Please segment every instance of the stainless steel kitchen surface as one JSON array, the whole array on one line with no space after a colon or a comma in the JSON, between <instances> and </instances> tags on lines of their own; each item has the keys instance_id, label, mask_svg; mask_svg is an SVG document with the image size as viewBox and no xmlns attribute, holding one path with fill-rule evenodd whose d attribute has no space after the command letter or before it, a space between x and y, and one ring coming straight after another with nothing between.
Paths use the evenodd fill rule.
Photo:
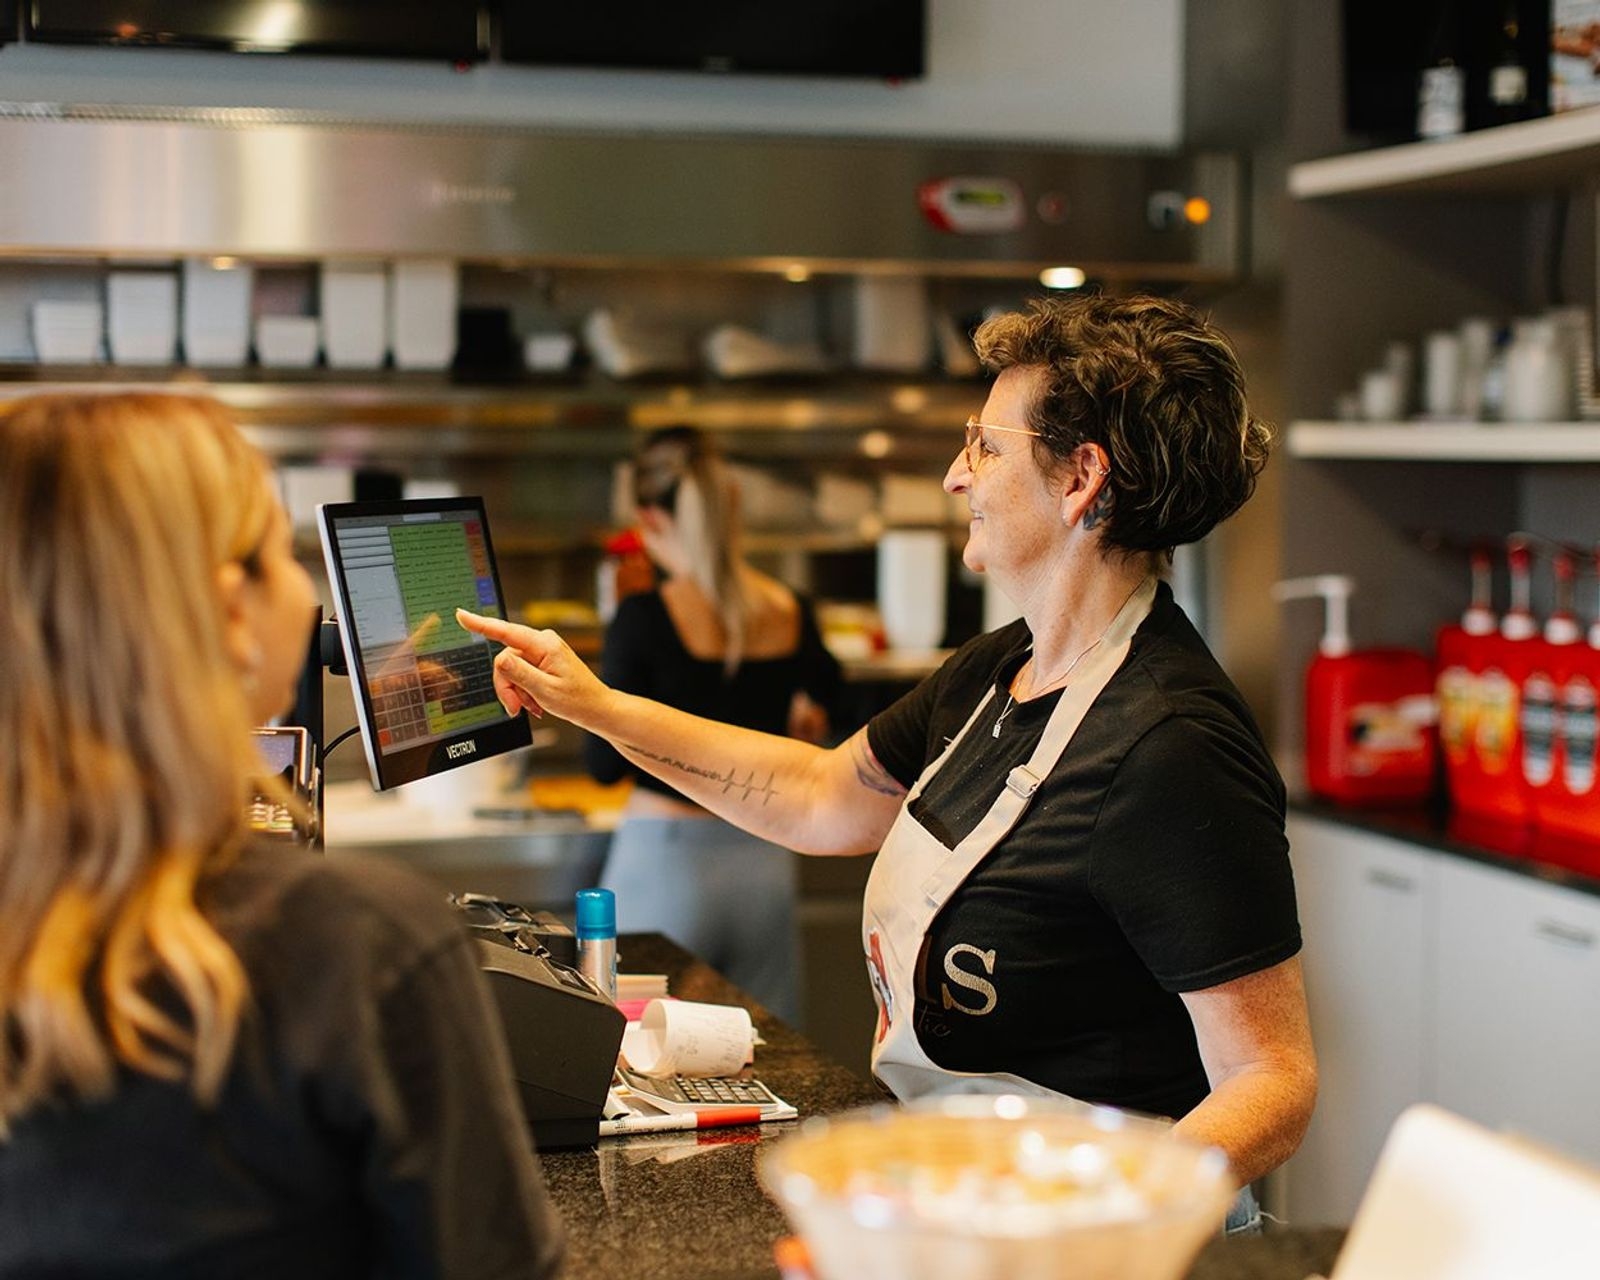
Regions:
<instances>
[{"instance_id":1,"label":"stainless steel kitchen surface","mask_svg":"<svg viewBox=\"0 0 1600 1280\"><path fill-rule=\"evenodd\" d=\"M355 780L329 786L326 797L325 840L329 857L355 854L393 858L429 875L451 890L491 893L528 906L570 915L576 890L596 884L609 839L609 830L572 813L539 812L524 804L496 805L492 794L468 786L426 797L407 794L408 788L381 795L372 793L363 781ZM412 784L420 790L433 783Z\"/></svg>"},{"instance_id":2,"label":"stainless steel kitchen surface","mask_svg":"<svg viewBox=\"0 0 1600 1280\"><path fill-rule=\"evenodd\" d=\"M652 428L686 422L712 432L741 471L752 560L823 602L871 606L878 535L903 524L942 527L950 538L950 639L982 629L981 589L957 568L966 514L938 491L964 422L984 401L963 334L986 310L1020 306L1045 268L1071 262L1106 286L1217 290L1236 278L1240 240L1240 164L1227 152L1179 154L814 138L615 135L494 128L377 125L293 112L0 105L0 310L0 394L132 386L196 390L222 399L284 473L303 469L443 486L485 498L508 603L515 617L571 601L590 616L571 638L597 651L596 576L605 537L628 519L614 500L616 466ZM319 263L447 257L457 267L461 308L498 316L509 338L577 332L601 308L677 328L695 361L643 379L611 377L581 365L551 375L509 366L431 372L32 365L25 316L36 299L99 300L111 269L158 269L200 254L247 262L277 314L316 315ZM574 891L596 882L614 818L532 802L534 784L582 775L580 735L546 726L511 774L474 765L396 796L371 793L360 751L346 744L326 761L328 856L360 852L406 861L453 890L471 889L570 913ZM860 898L870 859L801 859L805 1027L836 1056L864 1069L873 1008L859 953ZM920 281L927 354L892 372L861 365L860 281ZM821 365L802 377L720 378L697 364L701 337L721 324L818 349ZM926 670L924 665L859 670L838 732L847 733ZM327 737L355 723L347 681L324 681ZM302 514L298 551L320 579L322 558ZM943 196L971 226L943 225L927 208ZM1209 218L1174 217L1176 199L1201 196Z\"/></svg>"},{"instance_id":3,"label":"stainless steel kitchen surface","mask_svg":"<svg viewBox=\"0 0 1600 1280\"><path fill-rule=\"evenodd\" d=\"M459 259L623 266L731 264L768 271L800 258L827 269L1035 275L1041 266L1071 261L1098 278L1221 281L1237 271L1239 162L1228 152L1184 154L777 137L657 136L363 123L285 111L0 104L0 167L27 180L7 182L0 196L0 243L8 254L180 255L231 254L260 259L368 255L446 255ZM1042 206L992 235L953 235L923 214L917 195L930 179L994 174ZM1215 213L1202 222L1152 217L1151 197L1164 191L1205 198Z\"/></svg>"}]
</instances>

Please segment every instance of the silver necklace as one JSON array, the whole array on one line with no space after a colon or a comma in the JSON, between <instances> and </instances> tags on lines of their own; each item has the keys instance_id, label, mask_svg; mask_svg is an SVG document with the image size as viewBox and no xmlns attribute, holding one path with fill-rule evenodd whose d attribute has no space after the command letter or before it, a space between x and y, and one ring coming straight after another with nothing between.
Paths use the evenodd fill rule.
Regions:
<instances>
[{"instance_id":1,"label":"silver necklace","mask_svg":"<svg viewBox=\"0 0 1600 1280\"><path fill-rule=\"evenodd\" d=\"M1033 691L1037 694L1051 689L1068 678L1079 663L1102 642L1105 637L1105 632L1076 656L1061 673L1038 689ZM1006 703L993 725L992 736L997 739L1000 735L1005 720L1015 705L1015 696L1008 690Z\"/></svg>"},{"instance_id":2,"label":"silver necklace","mask_svg":"<svg viewBox=\"0 0 1600 1280\"><path fill-rule=\"evenodd\" d=\"M1049 691L1069 678L1079 663L1102 643L1128 603L1148 579L1141 579L1097 638L1076 656L1057 676L1032 690L1035 695ZM1008 690L1007 701L992 727L992 737L998 740L1005 720L1015 705L1015 695Z\"/></svg>"}]
</instances>

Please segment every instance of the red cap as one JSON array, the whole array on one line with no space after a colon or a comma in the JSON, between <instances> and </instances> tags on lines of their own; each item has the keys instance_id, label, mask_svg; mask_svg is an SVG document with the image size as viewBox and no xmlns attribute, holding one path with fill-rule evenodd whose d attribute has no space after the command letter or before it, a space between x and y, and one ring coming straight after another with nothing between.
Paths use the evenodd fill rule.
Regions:
<instances>
[{"instance_id":1,"label":"red cap","mask_svg":"<svg viewBox=\"0 0 1600 1280\"><path fill-rule=\"evenodd\" d=\"M629 528L609 537L602 546L607 555L619 556L644 552L644 545L637 529Z\"/></svg>"}]
</instances>

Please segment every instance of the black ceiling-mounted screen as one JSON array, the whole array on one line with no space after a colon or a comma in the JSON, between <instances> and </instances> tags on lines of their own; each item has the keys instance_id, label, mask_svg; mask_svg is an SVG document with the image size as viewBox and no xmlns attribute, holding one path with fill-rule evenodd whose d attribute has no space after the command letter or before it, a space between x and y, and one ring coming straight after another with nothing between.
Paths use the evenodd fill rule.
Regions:
<instances>
[{"instance_id":1,"label":"black ceiling-mounted screen","mask_svg":"<svg viewBox=\"0 0 1600 1280\"><path fill-rule=\"evenodd\" d=\"M611 68L787 73L903 79L923 76L925 55L925 0L678 0L579 0L575 4L542 0L504 0L500 8L500 52L505 62Z\"/></svg>"},{"instance_id":2,"label":"black ceiling-mounted screen","mask_svg":"<svg viewBox=\"0 0 1600 1280\"><path fill-rule=\"evenodd\" d=\"M327 53L473 61L486 55L486 23L481 5L467 0L284 0L27 0L26 36L31 41L204 48L257 52Z\"/></svg>"}]
</instances>

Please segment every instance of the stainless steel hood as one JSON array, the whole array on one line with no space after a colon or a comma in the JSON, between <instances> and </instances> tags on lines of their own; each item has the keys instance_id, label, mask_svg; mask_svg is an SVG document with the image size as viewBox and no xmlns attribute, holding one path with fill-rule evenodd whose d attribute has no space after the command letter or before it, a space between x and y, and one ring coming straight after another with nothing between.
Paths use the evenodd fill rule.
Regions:
<instances>
[{"instance_id":1,"label":"stainless steel hood","mask_svg":"<svg viewBox=\"0 0 1600 1280\"><path fill-rule=\"evenodd\" d=\"M191 111L0 104L0 257L87 256L115 259L226 253L266 260L444 255L467 261L564 266L699 266L764 270L913 271L936 275L1025 276L1056 263L1079 266L1094 278L1151 282L1224 281L1237 271L1242 196L1238 158L1230 154L1158 155L1010 146L756 136L618 135L380 124L258 110ZM1188 196L1208 202L1210 220L1195 224L1174 213Z\"/></svg>"}]
</instances>

